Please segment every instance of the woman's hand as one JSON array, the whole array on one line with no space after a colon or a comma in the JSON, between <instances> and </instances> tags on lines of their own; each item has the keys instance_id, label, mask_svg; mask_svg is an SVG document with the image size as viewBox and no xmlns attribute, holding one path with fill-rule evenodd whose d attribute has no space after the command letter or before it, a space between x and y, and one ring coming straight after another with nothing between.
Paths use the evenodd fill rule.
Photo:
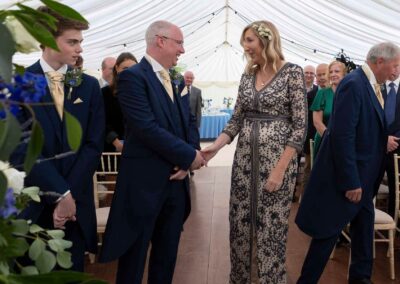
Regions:
<instances>
[{"instance_id":1,"label":"woman's hand","mask_svg":"<svg viewBox=\"0 0 400 284\"><path fill-rule=\"evenodd\" d=\"M217 153L219 151L218 147L214 144L211 145L205 148L200 151L203 157L207 162L213 158Z\"/></svg>"},{"instance_id":2,"label":"woman's hand","mask_svg":"<svg viewBox=\"0 0 400 284\"><path fill-rule=\"evenodd\" d=\"M271 172L267 181L265 185L265 190L269 191L267 192L272 192L276 191L280 189L282 185L285 171L275 168L271 171Z\"/></svg>"}]
</instances>

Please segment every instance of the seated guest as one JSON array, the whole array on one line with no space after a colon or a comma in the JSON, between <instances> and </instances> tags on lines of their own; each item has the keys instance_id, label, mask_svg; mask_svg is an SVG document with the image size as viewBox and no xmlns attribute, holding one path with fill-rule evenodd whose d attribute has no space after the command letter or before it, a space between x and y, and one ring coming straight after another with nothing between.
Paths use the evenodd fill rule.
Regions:
<instances>
[{"instance_id":1,"label":"seated guest","mask_svg":"<svg viewBox=\"0 0 400 284\"><path fill-rule=\"evenodd\" d=\"M342 62L338 61L334 61L329 64L328 68L330 83L330 87L325 88L318 91L316 96L310 109L313 111L313 122L315 127L317 131L315 135L314 142L314 159L315 159L323 134L327 127L332 110L333 106L333 102L334 94L338 85L343 78L347 74L346 67Z\"/></svg>"},{"instance_id":2,"label":"seated guest","mask_svg":"<svg viewBox=\"0 0 400 284\"><path fill-rule=\"evenodd\" d=\"M111 84L106 86L102 88L103 97L104 101L106 118L106 134L104 150L106 152L122 152L123 144L122 140L124 139L125 128L123 115L118 101L116 93L117 89L117 78L119 73L133 65L137 63L135 56L128 52L124 52L119 55L116 61L115 65L113 69L113 74Z\"/></svg>"}]
</instances>

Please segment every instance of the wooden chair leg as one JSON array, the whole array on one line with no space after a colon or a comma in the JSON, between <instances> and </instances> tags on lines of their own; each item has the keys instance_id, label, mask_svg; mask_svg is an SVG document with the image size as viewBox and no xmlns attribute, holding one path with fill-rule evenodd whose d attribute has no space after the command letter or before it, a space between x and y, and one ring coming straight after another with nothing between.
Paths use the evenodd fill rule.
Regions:
<instances>
[{"instance_id":1,"label":"wooden chair leg","mask_svg":"<svg viewBox=\"0 0 400 284\"><path fill-rule=\"evenodd\" d=\"M336 246L337 245L335 245L330 255L329 259L333 259L335 254Z\"/></svg>"},{"instance_id":2,"label":"wooden chair leg","mask_svg":"<svg viewBox=\"0 0 400 284\"><path fill-rule=\"evenodd\" d=\"M89 260L90 264L94 264L95 263L95 259L96 255L91 253L89 253Z\"/></svg>"},{"instance_id":3,"label":"wooden chair leg","mask_svg":"<svg viewBox=\"0 0 400 284\"><path fill-rule=\"evenodd\" d=\"M389 249L390 267L390 271L391 279L394 280L395 278L395 273L394 256L394 230L389 230Z\"/></svg>"}]
</instances>

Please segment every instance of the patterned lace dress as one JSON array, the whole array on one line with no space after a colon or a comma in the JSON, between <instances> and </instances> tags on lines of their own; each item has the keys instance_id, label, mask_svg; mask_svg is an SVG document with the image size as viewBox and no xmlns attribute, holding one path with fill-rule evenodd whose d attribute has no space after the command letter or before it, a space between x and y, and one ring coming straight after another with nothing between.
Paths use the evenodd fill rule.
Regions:
<instances>
[{"instance_id":1,"label":"patterned lace dress","mask_svg":"<svg viewBox=\"0 0 400 284\"><path fill-rule=\"evenodd\" d=\"M288 219L292 196L295 186L297 170L297 156L293 157L285 173L282 186L278 191L270 193L263 189L270 173L280 158L286 146L291 146L301 151L305 139L307 119L307 106L303 70L298 66L287 62L269 83L258 92L255 88L255 75L243 75L240 83L238 96L233 115L223 131L232 138L239 134L232 172L230 206L229 220L230 224L231 268L230 283L239 284L251 283L255 281L268 284L286 283L285 255L288 226Z\"/></svg>"}]
</instances>

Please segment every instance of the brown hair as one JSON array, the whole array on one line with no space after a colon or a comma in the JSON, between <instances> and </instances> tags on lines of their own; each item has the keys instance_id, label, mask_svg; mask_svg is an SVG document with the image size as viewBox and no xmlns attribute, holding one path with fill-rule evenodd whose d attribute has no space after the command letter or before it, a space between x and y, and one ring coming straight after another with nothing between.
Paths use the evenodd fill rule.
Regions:
<instances>
[{"instance_id":1,"label":"brown hair","mask_svg":"<svg viewBox=\"0 0 400 284\"><path fill-rule=\"evenodd\" d=\"M126 60L132 60L136 63L138 63L137 59L136 58L132 53L128 52L123 52L117 57L116 62L113 68L113 74L112 81L110 85L111 90L113 95L115 96L116 95L117 87L117 80L118 74L116 70L117 67Z\"/></svg>"},{"instance_id":2,"label":"brown hair","mask_svg":"<svg viewBox=\"0 0 400 284\"><path fill-rule=\"evenodd\" d=\"M56 30L53 30L47 23L42 21L40 22L45 28L51 32L51 33L55 38L61 35L64 31L73 29L83 31L81 30L86 30L90 27L89 26L87 22L82 22L75 20L67 18L57 13L53 10L49 8L46 6L40 6L37 10L41 12L46 13L52 16L57 20L56 25Z\"/></svg>"},{"instance_id":3,"label":"brown hair","mask_svg":"<svg viewBox=\"0 0 400 284\"><path fill-rule=\"evenodd\" d=\"M240 42L243 47L245 34L247 30L251 29L260 41L262 48L262 54L261 54L265 61L265 63L262 67L257 65L254 69L254 63L251 58L247 54L246 57L248 62L245 68L245 73L250 74L255 72L260 69L266 70L267 65L271 65L274 72L277 72L279 63L284 60L284 56L282 52L280 35L278 30L275 25L268 21L255 21L244 28L241 37Z\"/></svg>"}]
</instances>

